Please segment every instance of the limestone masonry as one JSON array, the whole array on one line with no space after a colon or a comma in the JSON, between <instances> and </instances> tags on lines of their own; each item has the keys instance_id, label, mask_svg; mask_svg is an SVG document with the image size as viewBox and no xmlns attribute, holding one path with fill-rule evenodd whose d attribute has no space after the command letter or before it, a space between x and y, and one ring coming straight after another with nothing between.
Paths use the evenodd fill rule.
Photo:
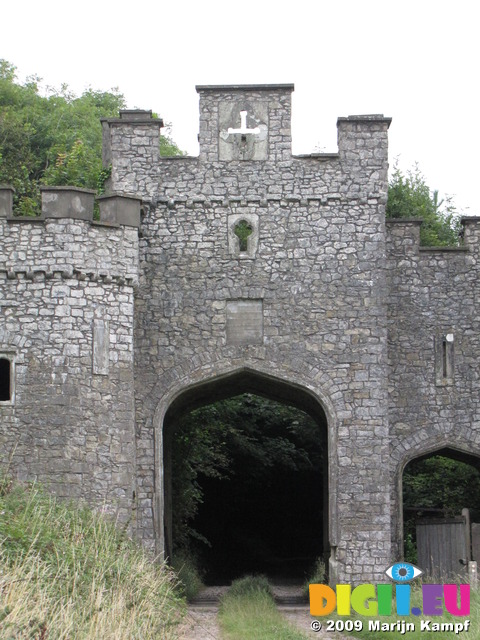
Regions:
<instances>
[{"instance_id":1,"label":"limestone masonry","mask_svg":"<svg viewBox=\"0 0 480 640\"><path fill-rule=\"evenodd\" d=\"M41 218L12 218L12 189L0 188L0 441L2 461L18 479L44 481L60 496L82 497L120 516L149 547L168 553L171 546L171 463L169 455L172 419L182 411L242 391L257 392L301 406L317 418L328 449L328 493L324 499L325 551L329 556L331 582L378 581L387 567L402 554L401 477L406 462L435 450L480 456L479 327L480 218L464 218L464 245L453 249L420 249L418 220L384 221L387 192L387 132L391 120L380 115L352 116L338 119L338 154L291 155L291 85L200 86L200 157L159 158L160 121L146 111L127 111L104 122L104 164L113 166L108 195L100 198L100 222L92 221L94 194L86 190L62 187L43 189Z\"/></svg>"}]
</instances>

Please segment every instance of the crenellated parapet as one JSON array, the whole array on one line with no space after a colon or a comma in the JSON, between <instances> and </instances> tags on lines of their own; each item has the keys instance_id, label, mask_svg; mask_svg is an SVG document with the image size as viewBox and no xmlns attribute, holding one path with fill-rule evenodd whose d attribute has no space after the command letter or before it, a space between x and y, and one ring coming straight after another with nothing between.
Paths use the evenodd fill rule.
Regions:
<instances>
[{"instance_id":1,"label":"crenellated parapet","mask_svg":"<svg viewBox=\"0 0 480 640\"><path fill-rule=\"evenodd\" d=\"M480 217L471 217L463 217L461 221L462 229L460 233L462 243L457 246L442 246L426 247L420 245L420 231L423 219L417 218L391 218L386 220L386 238L387 256L400 259L404 256L415 256L428 262L430 256L443 255L443 256L464 254L473 256L480 251Z\"/></svg>"},{"instance_id":2,"label":"crenellated parapet","mask_svg":"<svg viewBox=\"0 0 480 640\"><path fill-rule=\"evenodd\" d=\"M135 197L113 194L97 198L100 213L99 220L94 220L94 192L86 189L67 187L42 187L41 217L13 217L12 212L13 188L0 186L0 224L2 231L0 269L10 279L21 273L30 279L43 273L47 278L58 272L66 277L86 278L108 282L114 281L135 285L138 281L138 234L141 200Z\"/></svg>"}]
</instances>

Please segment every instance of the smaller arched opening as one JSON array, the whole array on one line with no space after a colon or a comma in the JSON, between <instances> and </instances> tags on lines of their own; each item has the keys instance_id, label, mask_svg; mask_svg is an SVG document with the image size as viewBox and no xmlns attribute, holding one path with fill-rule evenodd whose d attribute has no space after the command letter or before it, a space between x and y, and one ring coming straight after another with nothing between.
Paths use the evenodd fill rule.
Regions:
<instances>
[{"instance_id":1,"label":"smaller arched opening","mask_svg":"<svg viewBox=\"0 0 480 640\"><path fill-rule=\"evenodd\" d=\"M178 493L185 475L192 472L192 466L186 459L192 443L203 464L203 473L196 474L193 482L182 485L203 495L188 524L197 538L207 582L214 583L226 582L245 573L262 572L276 578L300 578L314 563L317 558L329 556L328 523L328 466L327 417L318 399L308 389L256 372L244 369L187 388L172 401L164 418L164 532L167 557L174 555L179 536L178 508L183 496ZM205 472L210 456L225 456L225 466L210 473Z\"/></svg>"},{"instance_id":2,"label":"smaller arched opening","mask_svg":"<svg viewBox=\"0 0 480 640\"><path fill-rule=\"evenodd\" d=\"M430 575L434 576L462 574L466 571L467 562L472 559L471 522L480 522L480 457L469 452L450 447L438 447L408 460L402 472L402 489L403 553L405 560L418 565Z\"/></svg>"}]
</instances>

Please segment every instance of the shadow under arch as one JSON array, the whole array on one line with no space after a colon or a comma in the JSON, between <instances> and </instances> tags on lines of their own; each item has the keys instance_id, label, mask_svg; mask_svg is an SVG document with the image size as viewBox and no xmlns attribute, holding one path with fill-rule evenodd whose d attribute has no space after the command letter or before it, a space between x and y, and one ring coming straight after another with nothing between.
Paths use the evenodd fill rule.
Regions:
<instances>
[{"instance_id":1,"label":"shadow under arch","mask_svg":"<svg viewBox=\"0 0 480 640\"><path fill-rule=\"evenodd\" d=\"M172 549L172 468L171 451L176 422L184 415L200 407L209 405L217 401L249 393L300 409L311 416L319 426L319 435L327 452L327 463L324 468L323 495L324 514L323 523L324 558L327 566L330 546L335 544L334 535L336 516L335 500L336 470L331 463L331 452L335 450L332 412L329 411L328 402L320 398L310 389L302 385L250 368L241 368L180 387L159 403L155 417L156 437L156 511L155 515L157 551L169 559ZM316 497L311 504L317 504Z\"/></svg>"},{"instance_id":2,"label":"shadow under arch","mask_svg":"<svg viewBox=\"0 0 480 640\"><path fill-rule=\"evenodd\" d=\"M480 450L475 447L461 443L446 441L443 436L440 441L434 442L430 441L426 446L416 447L407 451L399 462L397 466L395 486L398 498L396 518L396 523L394 527L396 547L401 557L404 558L404 514L403 491L403 478L405 469L410 462L424 460L436 456L441 456L465 463L480 471Z\"/></svg>"}]
</instances>

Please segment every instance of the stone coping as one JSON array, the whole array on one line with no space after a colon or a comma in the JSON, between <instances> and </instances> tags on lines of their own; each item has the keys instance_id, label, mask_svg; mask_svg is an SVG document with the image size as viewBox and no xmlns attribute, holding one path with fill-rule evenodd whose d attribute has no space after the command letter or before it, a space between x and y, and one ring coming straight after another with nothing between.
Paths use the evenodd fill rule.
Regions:
<instances>
[{"instance_id":1,"label":"stone coping","mask_svg":"<svg viewBox=\"0 0 480 640\"><path fill-rule=\"evenodd\" d=\"M91 189L72 186L51 186L45 185L40 187L40 193L51 191L58 192L76 192L90 194L96 195L96 191Z\"/></svg>"},{"instance_id":2,"label":"stone coping","mask_svg":"<svg viewBox=\"0 0 480 640\"><path fill-rule=\"evenodd\" d=\"M101 123L124 125L126 124L131 125L155 125L160 128L164 128L164 122L162 118L154 118L151 110L128 110L124 111L120 111L120 117L114 118L100 118ZM123 118L121 114L125 114Z\"/></svg>"},{"instance_id":3,"label":"stone coping","mask_svg":"<svg viewBox=\"0 0 480 640\"><path fill-rule=\"evenodd\" d=\"M213 92L244 91L272 91L277 90L290 91L294 91L294 83L288 83L286 84L249 84L227 85L196 85L195 88L197 92Z\"/></svg>"},{"instance_id":4,"label":"stone coping","mask_svg":"<svg viewBox=\"0 0 480 640\"><path fill-rule=\"evenodd\" d=\"M410 218L404 217L406 218L386 218L386 223L389 224L412 224L421 225L424 221L420 218Z\"/></svg>"},{"instance_id":5,"label":"stone coping","mask_svg":"<svg viewBox=\"0 0 480 640\"><path fill-rule=\"evenodd\" d=\"M426 246L420 246L418 251L425 253L443 252L450 253L456 253L454 252L462 253L469 252L469 246L432 246L434 247Z\"/></svg>"},{"instance_id":6,"label":"stone coping","mask_svg":"<svg viewBox=\"0 0 480 640\"><path fill-rule=\"evenodd\" d=\"M337 117L337 125L344 123L352 122L363 123L367 123L384 122L390 125L392 121L392 117L387 117L382 114L365 114L361 115L350 115L346 117Z\"/></svg>"},{"instance_id":7,"label":"stone coping","mask_svg":"<svg viewBox=\"0 0 480 640\"><path fill-rule=\"evenodd\" d=\"M327 160L332 159L334 160L339 159L340 155L338 152L334 152L330 153L318 153L302 154L298 154L292 155L292 158L297 159L314 159Z\"/></svg>"}]
</instances>

